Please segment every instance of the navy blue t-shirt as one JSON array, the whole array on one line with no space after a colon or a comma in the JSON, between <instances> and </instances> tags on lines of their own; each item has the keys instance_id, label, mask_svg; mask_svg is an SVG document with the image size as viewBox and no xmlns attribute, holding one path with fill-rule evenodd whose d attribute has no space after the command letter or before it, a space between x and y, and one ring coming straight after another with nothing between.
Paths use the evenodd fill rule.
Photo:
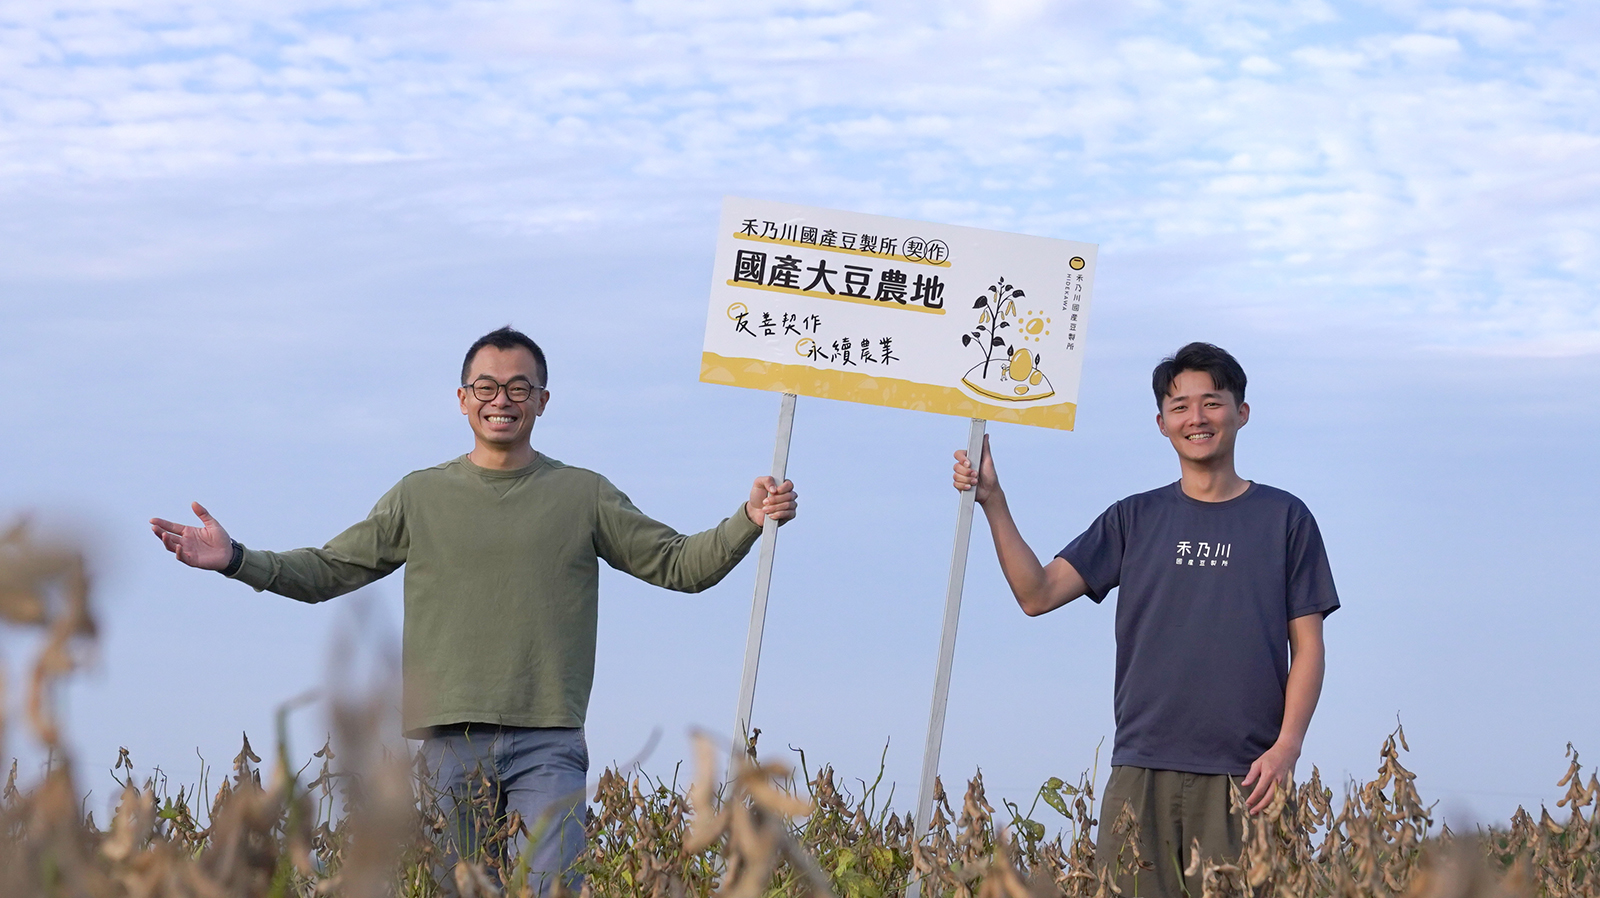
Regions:
<instances>
[{"instance_id":1,"label":"navy blue t-shirt","mask_svg":"<svg viewBox=\"0 0 1600 898\"><path fill-rule=\"evenodd\" d=\"M1254 482L1237 498L1217 503L1194 500L1175 483L1116 502L1060 553L1087 582L1089 596L1097 603L1120 586L1116 607L1115 742L1111 764L1199 773L1241 775L1277 740L1282 721L1288 669L1288 621L1307 614L1330 614L1339 604L1318 526L1305 504L1287 492Z\"/></svg>"}]
</instances>

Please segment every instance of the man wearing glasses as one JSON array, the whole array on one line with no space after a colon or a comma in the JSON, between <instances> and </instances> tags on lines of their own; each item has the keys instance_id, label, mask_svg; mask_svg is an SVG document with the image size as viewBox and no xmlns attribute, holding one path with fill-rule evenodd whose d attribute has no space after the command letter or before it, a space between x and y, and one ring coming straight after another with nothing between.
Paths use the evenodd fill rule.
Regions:
<instances>
[{"instance_id":1,"label":"man wearing glasses","mask_svg":"<svg viewBox=\"0 0 1600 898\"><path fill-rule=\"evenodd\" d=\"M479 338L467 351L457 398L475 436L471 453L407 476L378 501L369 516L321 547L272 552L242 547L196 502L200 528L153 518L153 531L181 562L310 604L353 591L405 565L403 659L405 678L404 726L408 737L420 739L445 812L456 828L452 856L480 856L484 834L517 811L534 844L516 838L499 861L507 871L525 854L539 893L571 868L584 843L583 804L588 757L583 731L595 660L599 560L657 586L693 593L718 583L748 553L768 515L780 523L795 516L798 499L791 482L760 476L737 511L712 529L686 536L644 515L604 476L545 457L531 447L531 430L549 400L545 354L529 337L506 326ZM465 807L476 793L479 808Z\"/></svg>"}]
</instances>

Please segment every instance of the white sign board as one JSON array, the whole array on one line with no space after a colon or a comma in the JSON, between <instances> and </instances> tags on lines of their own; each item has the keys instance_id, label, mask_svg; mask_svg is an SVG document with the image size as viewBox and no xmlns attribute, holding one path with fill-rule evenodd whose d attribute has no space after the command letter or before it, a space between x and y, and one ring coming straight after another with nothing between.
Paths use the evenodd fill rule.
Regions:
<instances>
[{"instance_id":1,"label":"white sign board","mask_svg":"<svg viewBox=\"0 0 1600 898\"><path fill-rule=\"evenodd\" d=\"M700 378L706 382L1070 430L1074 423L1086 324L1091 301L1097 245L733 197L723 203Z\"/></svg>"}]
</instances>

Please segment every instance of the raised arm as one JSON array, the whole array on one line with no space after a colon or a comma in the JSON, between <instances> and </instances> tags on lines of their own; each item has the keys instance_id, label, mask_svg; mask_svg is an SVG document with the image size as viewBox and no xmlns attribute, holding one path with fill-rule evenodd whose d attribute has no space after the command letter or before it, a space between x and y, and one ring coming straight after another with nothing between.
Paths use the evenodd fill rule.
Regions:
<instances>
[{"instance_id":1,"label":"raised arm","mask_svg":"<svg viewBox=\"0 0 1600 898\"><path fill-rule=\"evenodd\" d=\"M718 583L743 558L760 535L763 522L769 517L781 524L797 515L798 497L790 480L778 485L771 476L755 478L748 498L733 515L708 530L686 536L644 514L623 494L602 477L597 481L595 550L609 565L654 585L682 592L698 592Z\"/></svg>"},{"instance_id":2,"label":"raised arm","mask_svg":"<svg viewBox=\"0 0 1600 898\"><path fill-rule=\"evenodd\" d=\"M976 489L975 500L984 510L1003 572L1020 607L1028 616L1037 616L1058 608L1087 593L1088 585L1068 561L1058 557L1043 566L1021 535L1010 512L996 473L989 444L989 437L985 434L979 472L973 472L965 449L956 451L953 482L957 490Z\"/></svg>"},{"instance_id":3,"label":"raised arm","mask_svg":"<svg viewBox=\"0 0 1600 898\"><path fill-rule=\"evenodd\" d=\"M234 545L226 530L197 502L191 506L203 526L195 527L157 518L151 520L152 531L180 561L192 567L221 572L260 591L269 591L304 602L321 602L352 591L389 574L405 562L408 544L396 488L380 500L368 517L340 534L323 547L276 552L240 548L235 566Z\"/></svg>"}]
</instances>

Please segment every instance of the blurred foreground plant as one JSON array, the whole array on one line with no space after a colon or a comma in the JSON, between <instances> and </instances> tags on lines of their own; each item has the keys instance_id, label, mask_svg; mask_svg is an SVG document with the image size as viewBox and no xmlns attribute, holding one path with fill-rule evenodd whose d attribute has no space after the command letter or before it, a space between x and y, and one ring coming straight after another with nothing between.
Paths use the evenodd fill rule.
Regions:
<instances>
[{"instance_id":1,"label":"blurred foreground plant","mask_svg":"<svg viewBox=\"0 0 1600 898\"><path fill-rule=\"evenodd\" d=\"M214 795L205 781L172 794L164 775L137 780L126 749L112 768L122 795L107 828L84 813L51 701L54 683L78 667L96 635L83 556L67 543L35 541L20 523L0 536L0 622L43 633L26 690L28 724L52 761L37 782L21 789L14 761L0 801L0 898L316 898L326 896L431 898L450 891L470 898L533 898L516 869L500 870L487 850L449 871L439 869L447 827L411 757L385 749L378 701L332 700L334 734L303 768L292 768L281 731L266 786L248 738ZM703 736L696 741L697 775L688 788L627 769L602 771L588 818L589 849L580 862L582 898L756 898L762 896L881 898L903 894L912 877L921 877L924 895L958 898L1100 897L1118 893L1113 872L1094 869L1096 813L1093 777L1047 780L1026 810L1008 801L998 821L979 774L968 783L958 815L939 784L931 829L921 839L878 793L883 774L852 796L827 764L812 775L800 753L800 771L757 758L753 741L731 782L716 785L717 751ZM1349 785L1339 811L1315 768L1305 784L1277 791L1267 812L1247 820L1241 857L1189 863L1206 896L1481 898L1500 896L1600 897L1600 786L1569 745L1562 823L1542 808L1538 820L1521 808L1508 824L1469 838L1438 831L1399 756L1406 743L1399 728L1384 742L1375 779ZM1129 869L1172 860L1139 857L1131 815L1116 814L1100 830L1124 847L1120 862ZM543 821L501 820L491 846ZM1062 824L1054 836L1035 815L1042 803ZM0 747L8 732L0 701Z\"/></svg>"}]
</instances>

